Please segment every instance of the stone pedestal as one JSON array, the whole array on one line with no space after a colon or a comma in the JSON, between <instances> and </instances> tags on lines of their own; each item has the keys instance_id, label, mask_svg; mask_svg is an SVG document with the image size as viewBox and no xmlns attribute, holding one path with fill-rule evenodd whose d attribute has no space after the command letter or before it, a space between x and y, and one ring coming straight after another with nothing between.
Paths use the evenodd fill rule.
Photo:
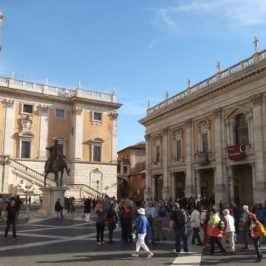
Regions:
<instances>
[{"instance_id":1,"label":"stone pedestal","mask_svg":"<svg viewBox=\"0 0 266 266\"><path fill-rule=\"evenodd\" d=\"M60 202L63 207L64 207L64 195L66 190L68 190L68 188L66 187L59 186L55 187L43 187L39 189L42 191L42 205L38 212L38 213L42 215L49 216L54 214L54 210L55 204L58 198L60 198Z\"/></svg>"}]
</instances>

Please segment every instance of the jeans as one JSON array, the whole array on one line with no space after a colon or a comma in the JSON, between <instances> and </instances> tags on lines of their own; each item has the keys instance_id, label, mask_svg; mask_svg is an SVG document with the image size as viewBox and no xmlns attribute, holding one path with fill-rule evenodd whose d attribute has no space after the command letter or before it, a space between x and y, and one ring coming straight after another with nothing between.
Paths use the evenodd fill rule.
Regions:
<instances>
[{"instance_id":1,"label":"jeans","mask_svg":"<svg viewBox=\"0 0 266 266\"><path fill-rule=\"evenodd\" d=\"M187 229L185 225L184 227L180 228L175 228L175 246L176 252L178 252L179 253L181 249L181 238L183 242L183 248L184 252L188 252L187 235Z\"/></svg>"},{"instance_id":2,"label":"jeans","mask_svg":"<svg viewBox=\"0 0 266 266\"><path fill-rule=\"evenodd\" d=\"M149 232L147 233L146 240L148 243L148 236L150 236L153 244L155 243L156 234L155 225L155 219L153 218L148 218L149 226Z\"/></svg>"},{"instance_id":3,"label":"jeans","mask_svg":"<svg viewBox=\"0 0 266 266\"><path fill-rule=\"evenodd\" d=\"M97 235L96 233L97 242L103 242L103 236L105 225L104 223L96 223L96 227Z\"/></svg>"},{"instance_id":4,"label":"jeans","mask_svg":"<svg viewBox=\"0 0 266 266\"><path fill-rule=\"evenodd\" d=\"M200 243L201 245L201 240L199 234L200 230L199 227L192 228L193 230L192 240L192 244L195 244L195 239L197 239L199 245Z\"/></svg>"},{"instance_id":5,"label":"jeans","mask_svg":"<svg viewBox=\"0 0 266 266\"><path fill-rule=\"evenodd\" d=\"M256 238L253 238L254 246L256 253L258 259L261 260L262 256L262 253L260 249L260 237Z\"/></svg>"},{"instance_id":6,"label":"jeans","mask_svg":"<svg viewBox=\"0 0 266 266\"><path fill-rule=\"evenodd\" d=\"M210 253L213 254L214 254L215 248L215 242L219 248L223 253L225 250L221 242L221 238L216 237L212 236L210 236Z\"/></svg>"},{"instance_id":7,"label":"jeans","mask_svg":"<svg viewBox=\"0 0 266 266\"><path fill-rule=\"evenodd\" d=\"M13 239L14 238L16 238L17 237L16 232L16 221L8 220L7 219L7 223L5 231L5 237L7 237L10 226L11 224L12 226Z\"/></svg>"}]
</instances>

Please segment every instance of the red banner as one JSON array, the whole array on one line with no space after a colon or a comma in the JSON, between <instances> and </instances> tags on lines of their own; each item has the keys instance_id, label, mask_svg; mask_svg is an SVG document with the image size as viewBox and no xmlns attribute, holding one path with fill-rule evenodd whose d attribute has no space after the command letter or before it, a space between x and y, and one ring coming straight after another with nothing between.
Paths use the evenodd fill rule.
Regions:
<instances>
[{"instance_id":1,"label":"red banner","mask_svg":"<svg viewBox=\"0 0 266 266\"><path fill-rule=\"evenodd\" d=\"M228 149L228 155L231 160L237 161L243 159L245 156L245 146L240 144L236 144L238 145L229 146Z\"/></svg>"}]
</instances>

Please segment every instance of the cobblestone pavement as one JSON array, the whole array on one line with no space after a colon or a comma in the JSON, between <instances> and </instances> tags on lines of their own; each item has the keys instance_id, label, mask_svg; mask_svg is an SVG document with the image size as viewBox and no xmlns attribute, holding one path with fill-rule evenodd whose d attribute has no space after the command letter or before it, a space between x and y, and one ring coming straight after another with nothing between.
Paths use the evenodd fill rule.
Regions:
<instances>
[{"instance_id":1,"label":"cobblestone pavement","mask_svg":"<svg viewBox=\"0 0 266 266\"><path fill-rule=\"evenodd\" d=\"M22 215L17 228L18 234L20 238L14 241L11 236L6 240L0 237L0 266L5 266L58 265L80 265L101 266L106 265L110 266L139 265L151 265L155 266L170 265L184 265L188 266L207 265L252 265L255 259L255 253L253 247L246 252L238 251L236 255L223 255L217 254L214 256L201 255L201 247L189 245L190 252L187 254L182 253L177 257L172 252L174 246L173 237L173 233L167 232L168 223L168 219L164 219L163 224L168 240L157 242L156 246L149 246L154 253L154 257L148 260L143 252L139 258L130 257L135 248L135 243L125 243L120 241L121 232L117 229L114 234L114 243L110 244L106 243L100 246L96 245L95 234L95 226L94 222L88 223L83 221L81 213L77 213L74 218L67 217L63 219L57 218L44 219L38 216L33 212ZM0 225L2 232L4 231L4 225ZM105 235L105 240L107 240L107 229Z\"/></svg>"}]
</instances>

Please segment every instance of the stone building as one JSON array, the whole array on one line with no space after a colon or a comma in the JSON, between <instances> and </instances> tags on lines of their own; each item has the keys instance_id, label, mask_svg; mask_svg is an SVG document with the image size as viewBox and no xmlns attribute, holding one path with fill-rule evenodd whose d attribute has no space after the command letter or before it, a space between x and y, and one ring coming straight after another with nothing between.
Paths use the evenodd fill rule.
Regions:
<instances>
[{"instance_id":1,"label":"stone building","mask_svg":"<svg viewBox=\"0 0 266 266\"><path fill-rule=\"evenodd\" d=\"M216 74L193 86L188 82L187 89L175 95L152 107L147 109L147 115L139 122L146 127L146 181L145 198L153 197L157 199L162 198L202 195L208 196L215 195L216 202L222 201L227 202L232 201L251 204L258 202L264 203L266 199L266 170L265 165L266 145L266 50L258 51L258 42L255 38L255 53L250 57L222 71L219 61L217 65L217 70Z\"/></svg>"},{"instance_id":2,"label":"stone building","mask_svg":"<svg viewBox=\"0 0 266 266\"><path fill-rule=\"evenodd\" d=\"M141 142L134 145L128 147L122 150L118 151L118 167L117 172L118 176L118 198L122 198L127 197L134 198L137 200L144 200L145 178L145 142Z\"/></svg>"}]
</instances>

